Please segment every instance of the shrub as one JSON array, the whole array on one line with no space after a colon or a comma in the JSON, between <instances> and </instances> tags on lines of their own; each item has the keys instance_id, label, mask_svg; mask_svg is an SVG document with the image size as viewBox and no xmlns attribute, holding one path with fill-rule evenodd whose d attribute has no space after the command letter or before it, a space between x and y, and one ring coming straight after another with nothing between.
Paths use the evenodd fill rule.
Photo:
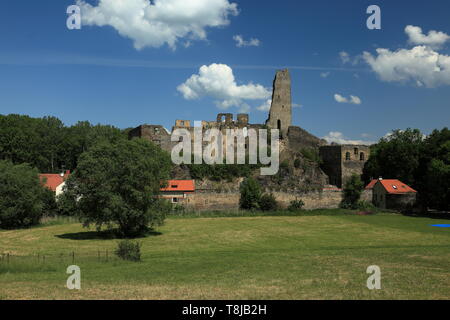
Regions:
<instances>
[{"instance_id":1,"label":"shrub","mask_svg":"<svg viewBox=\"0 0 450 320\"><path fill-rule=\"evenodd\" d=\"M359 200L364 187L364 185L359 176L355 174L351 175L353 176L345 183L344 191L343 189L344 194L344 198L341 203L341 208L348 209L357 209Z\"/></svg>"},{"instance_id":2,"label":"shrub","mask_svg":"<svg viewBox=\"0 0 450 320\"><path fill-rule=\"evenodd\" d=\"M296 200L291 201L289 207L288 205L288 210L292 212L301 211L304 206L305 205L303 201L301 200L296 199Z\"/></svg>"},{"instance_id":3,"label":"shrub","mask_svg":"<svg viewBox=\"0 0 450 320\"><path fill-rule=\"evenodd\" d=\"M137 241L125 240L123 240L118 243L118 246L115 252L116 255L120 258L124 260L137 262L142 260L141 259L141 243Z\"/></svg>"},{"instance_id":4,"label":"shrub","mask_svg":"<svg viewBox=\"0 0 450 320\"><path fill-rule=\"evenodd\" d=\"M241 183L240 188L240 208L249 210L254 209L259 209L259 202L261 198L261 189L259 183L255 179L251 178L247 178Z\"/></svg>"},{"instance_id":5,"label":"shrub","mask_svg":"<svg viewBox=\"0 0 450 320\"><path fill-rule=\"evenodd\" d=\"M263 195L262 195L259 201L259 208L264 211L273 211L278 209L278 203L276 200L275 196L272 194L265 194Z\"/></svg>"},{"instance_id":6,"label":"shrub","mask_svg":"<svg viewBox=\"0 0 450 320\"><path fill-rule=\"evenodd\" d=\"M297 158L298 159L295 159L294 163L294 167L297 169L299 169L301 165L301 160Z\"/></svg>"},{"instance_id":7,"label":"shrub","mask_svg":"<svg viewBox=\"0 0 450 320\"><path fill-rule=\"evenodd\" d=\"M357 205L357 209L363 211L372 211L376 209L374 205L372 203L365 201L358 201Z\"/></svg>"},{"instance_id":8,"label":"shrub","mask_svg":"<svg viewBox=\"0 0 450 320\"><path fill-rule=\"evenodd\" d=\"M21 228L36 225L40 222L45 210L51 210L52 204L49 198L49 194L40 182L37 170L31 167L27 164L15 165L8 161L0 161L0 228L7 229Z\"/></svg>"}]
</instances>

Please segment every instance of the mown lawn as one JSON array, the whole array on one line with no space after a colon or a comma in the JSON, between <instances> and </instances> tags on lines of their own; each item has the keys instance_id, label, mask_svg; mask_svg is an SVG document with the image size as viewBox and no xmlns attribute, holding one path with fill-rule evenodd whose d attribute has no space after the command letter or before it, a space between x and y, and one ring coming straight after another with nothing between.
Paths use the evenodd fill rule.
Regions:
<instances>
[{"instance_id":1,"label":"mown lawn","mask_svg":"<svg viewBox=\"0 0 450 320\"><path fill-rule=\"evenodd\" d=\"M166 225L158 229L161 234L142 239L143 261L139 263L125 262L112 257L118 240L99 238L95 232L84 229L77 223L56 224L26 230L0 231L0 253L11 253L9 265L5 258L0 263L0 299L450 299L450 228L432 228L431 224L450 223L446 220L408 217L390 214L363 216L347 215L275 217L173 218L167 220ZM67 278L66 269L72 262L71 252L75 252L75 264L81 267L82 290L73 292L65 287ZM371 265L378 265L382 272L382 290L368 291L366 268Z\"/></svg>"}]
</instances>

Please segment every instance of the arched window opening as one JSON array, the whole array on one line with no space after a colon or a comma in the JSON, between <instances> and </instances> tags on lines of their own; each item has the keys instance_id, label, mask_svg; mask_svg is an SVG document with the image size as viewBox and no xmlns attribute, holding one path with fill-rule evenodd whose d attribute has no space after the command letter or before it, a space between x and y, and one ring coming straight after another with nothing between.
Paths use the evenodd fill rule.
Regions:
<instances>
[{"instance_id":1,"label":"arched window opening","mask_svg":"<svg viewBox=\"0 0 450 320\"><path fill-rule=\"evenodd\" d=\"M348 161L349 160L351 160L351 156L350 152L347 152L346 155L345 159Z\"/></svg>"},{"instance_id":2,"label":"arched window opening","mask_svg":"<svg viewBox=\"0 0 450 320\"><path fill-rule=\"evenodd\" d=\"M362 151L360 154L360 161L365 161L365 155Z\"/></svg>"}]
</instances>

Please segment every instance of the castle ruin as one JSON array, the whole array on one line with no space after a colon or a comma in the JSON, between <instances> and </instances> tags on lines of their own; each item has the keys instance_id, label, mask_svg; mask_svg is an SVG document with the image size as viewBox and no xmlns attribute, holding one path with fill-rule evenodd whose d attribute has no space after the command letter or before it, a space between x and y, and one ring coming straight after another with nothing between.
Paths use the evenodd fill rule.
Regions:
<instances>
[{"instance_id":1,"label":"castle ruin","mask_svg":"<svg viewBox=\"0 0 450 320\"><path fill-rule=\"evenodd\" d=\"M277 71L273 84L273 92L271 106L266 124L249 124L249 114L238 114L236 120L232 113L222 113L218 115L215 121L202 121L201 125L204 130L211 129L218 129L224 132L225 129L261 129L265 128L276 129L280 130L281 146L280 160L293 164L294 160L303 158L304 150L311 150L319 155L322 163L311 170L299 171L298 175L292 175L290 179L298 179L297 184L306 183L324 185L328 184L342 188L347 180L354 174L361 175L365 164L370 156L370 150L368 146L360 145L329 145L326 141L315 136L300 127L292 125L292 112L291 79L288 69ZM178 142L171 142L171 134L162 125L142 125L129 132L129 138L144 138L154 143L170 153L172 149ZM187 129L193 137L194 128L190 120L176 120L171 132L177 129ZM301 174L305 175L309 171L308 178L302 180ZM304 163L308 163L306 159L302 159Z\"/></svg>"}]
</instances>

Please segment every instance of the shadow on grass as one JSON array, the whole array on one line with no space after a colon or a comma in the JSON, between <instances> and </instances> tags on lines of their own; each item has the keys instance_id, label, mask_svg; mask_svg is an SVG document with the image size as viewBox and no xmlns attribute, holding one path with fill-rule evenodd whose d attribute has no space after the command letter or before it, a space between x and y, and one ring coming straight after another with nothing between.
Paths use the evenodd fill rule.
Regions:
<instances>
[{"instance_id":1,"label":"shadow on grass","mask_svg":"<svg viewBox=\"0 0 450 320\"><path fill-rule=\"evenodd\" d=\"M410 217L422 218L426 218L444 220L450 220L450 214L449 212L439 211L429 211L431 212L423 213L403 213L403 215Z\"/></svg>"},{"instance_id":2,"label":"shadow on grass","mask_svg":"<svg viewBox=\"0 0 450 320\"><path fill-rule=\"evenodd\" d=\"M70 233L59 235L54 236L61 239L78 240L101 240L122 239L131 239L124 237L119 236L117 232L113 230L107 230L105 231L91 231L74 233ZM163 234L155 231L149 231L142 235L136 237L130 238L133 239L141 239L152 236L159 236Z\"/></svg>"}]
</instances>

